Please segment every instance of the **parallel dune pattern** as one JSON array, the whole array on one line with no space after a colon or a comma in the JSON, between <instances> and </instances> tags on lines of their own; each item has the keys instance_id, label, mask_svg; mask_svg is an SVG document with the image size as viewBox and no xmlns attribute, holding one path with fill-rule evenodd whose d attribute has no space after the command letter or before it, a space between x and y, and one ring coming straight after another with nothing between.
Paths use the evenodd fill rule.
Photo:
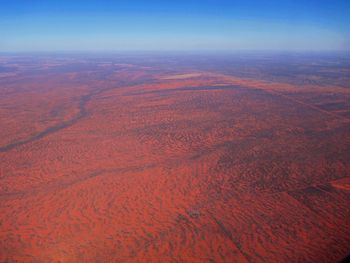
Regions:
<instances>
[{"instance_id":1,"label":"parallel dune pattern","mask_svg":"<svg viewBox=\"0 0 350 263\"><path fill-rule=\"evenodd\" d=\"M337 262L350 252L350 86L347 79L339 80L332 85L325 81L320 82L285 81L285 78L271 78L265 73L255 78L218 70L209 70L206 66L194 68L173 63L167 68L140 61L127 63L116 59L107 60L89 59L0 57L0 262Z\"/></svg>"}]
</instances>

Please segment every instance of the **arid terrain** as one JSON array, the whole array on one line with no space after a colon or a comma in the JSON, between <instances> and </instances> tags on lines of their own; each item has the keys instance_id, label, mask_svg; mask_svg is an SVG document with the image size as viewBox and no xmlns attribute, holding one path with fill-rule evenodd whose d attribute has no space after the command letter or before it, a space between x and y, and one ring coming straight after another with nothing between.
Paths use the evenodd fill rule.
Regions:
<instances>
[{"instance_id":1,"label":"arid terrain","mask_svg":"<svg viewBox=\"0 0 350 263\"><path fill-rule=\"evenodd\" d=\"M218 55L202 55L186 56L141 54L137 55L2 55L0 59L0 262L338 262L350 253L350 59L339 55Z\"/></svg>"}]
</instances>

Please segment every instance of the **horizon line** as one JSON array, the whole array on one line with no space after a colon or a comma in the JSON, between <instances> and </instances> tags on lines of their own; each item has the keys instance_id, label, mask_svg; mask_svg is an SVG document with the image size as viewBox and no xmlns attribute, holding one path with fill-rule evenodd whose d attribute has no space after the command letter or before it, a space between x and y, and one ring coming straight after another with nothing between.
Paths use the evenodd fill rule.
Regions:
<instances>
[{"instance_id":1,"label":"horizon line","mask_svg":"<svg viewBox=\"0 0 350 263\"><path fill-rule=\"evenodd\" d=\"M104 50L95 49L87 50L84 49L80 50L67 50L61 49L63 50L0 50L0 54L111 54L134 53L227 53L290 53L350 53L350 49L126 49Z\"/></svg>"}]
</instances>

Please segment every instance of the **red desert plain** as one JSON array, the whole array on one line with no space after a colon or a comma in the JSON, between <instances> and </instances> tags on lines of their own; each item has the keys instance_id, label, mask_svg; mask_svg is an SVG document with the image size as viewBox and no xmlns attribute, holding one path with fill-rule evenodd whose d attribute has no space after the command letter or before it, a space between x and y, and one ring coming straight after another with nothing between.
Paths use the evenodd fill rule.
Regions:
<instances>
[{"instance_id":1,"label":"red desert plain","mask_svg":"<svg viewBox=\"0 0 350 263\"><path fill-rule=\"evenodd\" d=\"M339 57L268 57L251 55L245 61L239 56L206 57L196 56L115 56L52 55L30 56L0 55L0 262L338 262L350 253L350 61Z\"/></svg>"}]
</instances>

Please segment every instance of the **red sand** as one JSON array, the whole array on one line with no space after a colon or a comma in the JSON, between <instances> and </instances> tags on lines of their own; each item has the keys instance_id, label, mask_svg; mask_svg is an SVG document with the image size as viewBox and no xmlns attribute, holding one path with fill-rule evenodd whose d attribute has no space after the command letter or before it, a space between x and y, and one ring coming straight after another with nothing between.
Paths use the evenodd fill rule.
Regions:
<instances>
[{"instance_id":1,"label":"red sand","mask_svg":"<svg viewBox=\"0 0 350 263\"><path fill-rule=\"evenodd\" d=\"M334 93L345 101L350 97L346 89L310 87L301 91L292 85L235 78L211 73L196 74L185 72L176 77L127 66L124 70L100 79L104 69L93 73L78 72L74 74L54 73L50 76L16 77L16 85L3 83L1 100L0 159L0 262L295 262L334 262L344 257L350 250L350 195L348 183L350 171L350 119L339 111L322 108L322 103L329 103L326 98L314 104L310 98L324 94Z\"/></svg>"}]
</instances>

